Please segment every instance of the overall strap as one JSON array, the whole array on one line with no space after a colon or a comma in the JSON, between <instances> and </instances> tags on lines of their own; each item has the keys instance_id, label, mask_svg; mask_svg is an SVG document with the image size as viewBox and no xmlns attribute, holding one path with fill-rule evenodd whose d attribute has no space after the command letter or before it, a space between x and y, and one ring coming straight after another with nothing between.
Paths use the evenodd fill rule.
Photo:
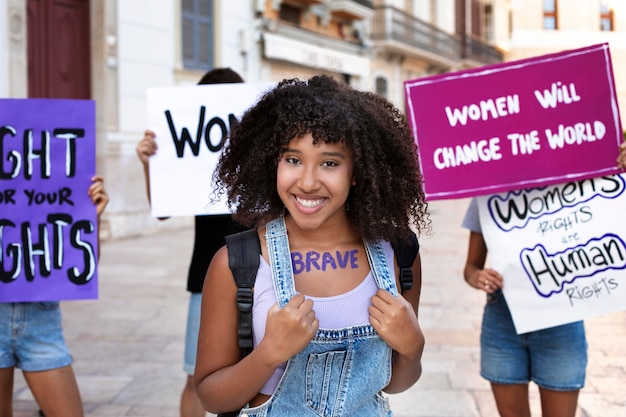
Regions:
<instances>
[{"instance_id":1,"label":"overall strap","mask_svg":"<svg viewBox=\"0 0 626 417\"><path fill-rule=\"evenodd\" d=\"M239 347L243 349L246 355L253 347L252 324L252 315L253 289L260 262L260 258L261 248L256 230L247 230L242 232L226 236L225 238L228 250L229 266L232 272L237 288L236 300L238 311L238 329Z\"/></svg>"},{"instance_id":2,"label":"overall strap","mask_svg":"<svg viewBox=\"0 0 626 417\"><path fill-rule=\"evenodd\" d=\"M383 289L391 293L392 295L397 296L398 292L396 284L395 275L393 272L393 265L390 266L383 247L382 241L365 241L364 243L371 271L377 284L378 288Z\"/></svg>"},{"instance_id":3,"label":"overall strap","mask_svg":"<svg viewBox=\"0 0 626 417\"><path fill-rule=\"evenodd\" d=\"M289 243L287 235L287 231L283 215L273 220L266 225L266 232L265 236L266 240L269 261L272 268L272 273L276 272L277 276L272 276L277 302L282 309L292 297L296 294L293 273ZM275 266L281 266L276 269Z\"/></svg>"}]
</instances>

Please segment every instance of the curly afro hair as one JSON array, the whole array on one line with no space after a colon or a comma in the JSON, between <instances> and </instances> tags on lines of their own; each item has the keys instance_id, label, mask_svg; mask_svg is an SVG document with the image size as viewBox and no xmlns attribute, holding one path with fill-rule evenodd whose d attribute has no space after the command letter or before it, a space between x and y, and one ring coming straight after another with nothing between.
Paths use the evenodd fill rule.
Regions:
<instances>
[{"instance_id":1,"label":"curly afro hair","mask_svg":"<svg viewBox=\"0 0 626 417\"><path fill-rule=\"evenodd\" d=\"M294 79L284 80L262 96L256 105L246 111L241 120L233 129L230 140L223 152L214 175L218 195L226 192L230 208L236 207L233 219L249 227L259 227L284 213L284 206L277 191L277 166L285 148L291 139L310 133L315 143L344 143L353 154L355 182L347 199L348 215L357 231L367 240L390 240L394 237L407 238L412 228L417 232L430 226L422 185L422 178L418 164L417 150L404 115L384 98L374 93L359 91L328 76L320 75L305 81Z\"/></svg>"}]
</instances>

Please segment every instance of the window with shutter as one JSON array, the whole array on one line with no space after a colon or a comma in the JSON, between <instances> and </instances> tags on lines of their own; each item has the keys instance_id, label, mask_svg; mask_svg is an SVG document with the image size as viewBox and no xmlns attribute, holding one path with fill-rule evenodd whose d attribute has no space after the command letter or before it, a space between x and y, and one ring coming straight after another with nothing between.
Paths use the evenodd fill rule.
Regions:
<instances>
[{"instance_id":1,"label":"window with shutter","mask_svg":"<svg viewBox=\"0 0 626 417\"><path fill-rule=\"evenodd\" d=\"M181 24L183 63L185 69L194 69L206 71L213 67L213 0L182 0L182 20Z\"/></svg>"},{"instance_id":2,"label":"window with shutter","mask_svg":"<svg viewBox=\"0 0 626 417\"><path fill-rule=\"evenodd\" d=\"M605 1L603 1L600 6L601 7L600 12L600 31L613 31L613 11L609 4Z\"/></svg>"},{"instance_id":3,"label":"window with shutter","mask_svg":"<svg viewBox=\"0 0 626 417\"><path fill-rule=\"evenodd\" d=\"M388 85L387 81L384 77L380 76L376 77L375 82L376 93L386 98L388 98Z\"/></svg>"},{"instance_id":4,"label":"window with shutter","mask_svg":"<svg viewBox=\"0 0 626 417\"><path fill-rule=\"evenodd\" d=\"M543 11L543 28L549 30L554 30L558 29L557 20L557 0L544 0Z\"/></svg>"}]
</instances>

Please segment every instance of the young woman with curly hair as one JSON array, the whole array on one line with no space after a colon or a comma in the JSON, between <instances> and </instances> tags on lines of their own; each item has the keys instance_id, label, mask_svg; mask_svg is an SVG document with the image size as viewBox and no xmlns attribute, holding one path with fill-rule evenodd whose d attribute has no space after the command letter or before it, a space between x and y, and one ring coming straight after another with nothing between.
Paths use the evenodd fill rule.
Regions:
<instances>
[{"instance_id":1,"label":"young woman with curly hair","mask_svg":"<svg viewBox=\"0 0 626 417\"><path fill-rule=\"evenodd\" d=\"M390 242L393 237L409 238L412 228L419 231L430 227L417 158L417 151L404 116L380 95L359 91L327 76L315 76L307 81L284 80L243 115L220 159L215 175L218 189L226 193L236 220L257 230L263 252L254 288L253 317L254 350L244 358L238 348L236 290L225 246L214 256L205 278L195 380L197 392L206 409L217 414L244 407L239 416L390 416L389 403L382 393L398 393L411 387L420 377L424 337L417 318L421 281L421 266L419 254L413 263L414 286L400 295L398 266Z\"/></svg>"}]
</instances>

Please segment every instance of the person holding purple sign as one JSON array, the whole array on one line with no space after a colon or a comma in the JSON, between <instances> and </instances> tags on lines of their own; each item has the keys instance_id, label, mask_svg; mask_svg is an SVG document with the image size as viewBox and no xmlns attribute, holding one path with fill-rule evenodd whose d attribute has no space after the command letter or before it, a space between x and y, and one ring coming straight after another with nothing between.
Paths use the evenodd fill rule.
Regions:
<instances>
[{"instance_id":1,"label":"person holding purple sign","mask_svg":"<svg viewBox=\"0 0 626 417\"><path fill-rule=\"evenodd\" d=\"M461 225L470 230L467 259L464 271L464 278L468 285L487 294L487 302L484 309L481 332L481 375L490 382L500 417L530 417L529 390L529 381L534 381L539 387L542 415L548 417L572 417L576 415L579 391L584 386L587 362L587 346L584 323L580 321L517 335L507 303L502 292L503 278L499 272L485 266L488 251L482 232L476 199L472 200ZM619 169L626 170L626 143L621 143L617 163Z\"/></svg>"},{"instance_id":2,"label":"person holding purple sign","mask_svg":"<svg viewBox=\"0 0 626 417\"><path fill-rule=\"evenodd\" d=\"M193 381L193 376L196 360L197 341L200 317L201 293L206 271L213 256L225 242L224 236L245 230L246 229L233 221L230 214L216 215L195 216L195 226L194 243L192 257L189 267L187 282L187 289L190 293L185 344L184 363L183 368L187 376L186 382L181 395L180 404L180 417L203 417L205 413L195 392ZM146 130L143 138L138 144L136 150L139 158L143 165L148 198L150 202L149 158L157 152L157 145L154 132ZM210 84L235 83L244 83L242 77L230 68L216 68L206 73L198 83L199 85Z\"/></svg>"},{"instance_id":3,"label":"person holding purple sign","mask_svg":"<svg viewBox=\"0 0 626 417\"><path fill-rule=\"evenodd\" d=\"M37 403L41 409L40 414L49 417L82 417L84 413L78 384L71 364L72 358L63 336L61 311L59 301L29 302L0 303L0 417L12 417L12 404L14 373L15 368L20 368L29 387ZM95 175L87 192L96 208L98 220L110 200L103 186L103 177Z\"/></svg>"}]
</instances>

